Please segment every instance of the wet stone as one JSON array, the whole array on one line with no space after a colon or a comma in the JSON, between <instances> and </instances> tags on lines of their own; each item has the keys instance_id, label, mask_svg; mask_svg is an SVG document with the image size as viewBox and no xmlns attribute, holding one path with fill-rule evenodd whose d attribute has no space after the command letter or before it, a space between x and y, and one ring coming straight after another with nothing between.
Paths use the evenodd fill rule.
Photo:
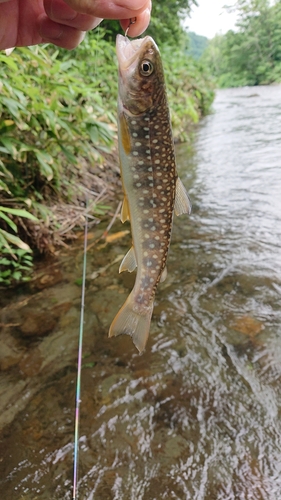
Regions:
<instances>
[{"instance_id":1,"label":"wet stone","mask_svg":"<svg viewBox=\"0 0 281 500\"><path fill-rule=\"evenodd\" d=\"M45 312L40 313L30 312L29 315L20 326L19 328L24 337L39 337L44 336L51 332L55 328L57 321L55 318L51 317L49 313Z\"/></svg>"},{"instance_id":2,"label":"wet stone","mask_svg":"<svg viewBox=\"0 0 281 500\"><path fill-rule=\"evenodd\" d=\"M20 347L17 341L12 335L7 332L1 332L1 340L0 363L0 370L3 371L7 370L17 364L22 357L24 352Z\"/></svg>"},{"instance_id":3,"label":"wet stone","mask_svg":"<svg viewBox=\"0 0 281 500\"><path fill-rule=\"evenodd\" d=\"M38 310L33 310L30 305L20 311L23 319L22 323L19 325L19 329L22 335L26 337L42 337L49 334L56 326L60 317L62 316L71 308L72 304L70 302L66 302L61 304L57 304L50 309L41 311L39 308L41 303L36 304Z\"/></svg>"},{"instance_id":4,"label":"wet stone","mask_svg":"<svg viewBox=\"0 0 281 500\"><path fill-rule=\"evenodd\" d=\"M59 283L63 280L63 275L61 270L57 268L52 269L52 274L50 271L48 274L44 274L35 279L30 288L34 288L40 290L51 287Z\"/></svg>"},{"instance_id":5,"label":"wet stone","mask_svg":"<svg viewBox=\"0 0 281 500\"><path fill-rule=\"evenodd\" d=\"M19 368L21 372L24 376L31 377L37 375L40 371L42 365L43 359L40 351L38 348L34 348L36 349L33 349L22 358L19 364Z\"/></svg>"}]
</instances>

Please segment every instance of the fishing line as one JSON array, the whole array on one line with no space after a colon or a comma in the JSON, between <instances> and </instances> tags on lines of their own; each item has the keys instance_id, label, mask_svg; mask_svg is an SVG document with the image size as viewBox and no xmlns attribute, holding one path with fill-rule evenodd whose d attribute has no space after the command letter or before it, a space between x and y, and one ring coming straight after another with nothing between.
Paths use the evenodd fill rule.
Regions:
<instances>
[{"instance_id":1,"label":"fishing line","mask_svg":"<svg viewBox=\"0 0 281 500\"><path fill-rule=\"evenodd\" d=\"M81 392L81 380L82 358L83 343L84 323L85 295L86 272L87 262L87 247L88 225L88 214L86 213L85 221L84 238L83 272L82 279L81 309L80 316L80 323L79 334L78 351L77 374L76 390L75 407L75 421L74 444L74 453L73 476L73 500L78 499L78 479L79 457L79 432L80 414ZM86 207L87 209L87 202Z\"/></svg>"},{"instance_id":2,"label":"fishing line","mask_svg":"<svg viewBox=\"0 0 281 500\"><path fill-rule=\"evenodd\" d=\"M80 416L81 394L81 381L82 361L83 345L84 323L85 297L86 274L87 262L88 217L88 199L86 193L86 210L85 221L84 236L83 259L82 284L81 302L80 321L78 348L77 373L75 407L75 419L74 442L73 472L73 489L72 500L78 500L78 483L79 461L79 432ZM95 61L97 61L98 50L96 45L94 52ZM97 65L95 65L94 72L94 76L97 76ZM99 25L95 30L99 36L100 32Z\"/></svg>"}]
</instances>

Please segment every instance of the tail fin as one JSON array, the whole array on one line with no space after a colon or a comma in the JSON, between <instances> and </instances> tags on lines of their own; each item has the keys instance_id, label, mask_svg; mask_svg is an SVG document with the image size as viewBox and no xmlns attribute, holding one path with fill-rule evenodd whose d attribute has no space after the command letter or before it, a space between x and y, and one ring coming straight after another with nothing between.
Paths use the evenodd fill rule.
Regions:
<instances>
[{"instance_id":1,"label":"tail fin","mask_svg":"<svg viewBox=\"0 0 281 500\"><path fill-rule=\"evenodd\" d=\"M109 333L109 337L116 336L123 334L127 334L131 336L134 343L140 353L144 350L149 334L151 319L153 308L153 303L149 306L144 314L141 314L133 310L133 302L131 294L130 294L126 301L114 319L110 327Z\"/></svg>"}]
</instances>

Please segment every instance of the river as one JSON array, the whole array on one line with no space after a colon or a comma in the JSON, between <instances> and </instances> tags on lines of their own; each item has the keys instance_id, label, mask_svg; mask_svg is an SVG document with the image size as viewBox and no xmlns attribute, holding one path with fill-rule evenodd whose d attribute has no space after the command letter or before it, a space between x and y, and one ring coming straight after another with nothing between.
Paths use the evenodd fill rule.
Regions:
<instances>
[{"instance_id":1,"label":"river","mask_svg":"<svg viewBox=\"0 0 281 500\"><path fill-rule=\"evenodd\" d=\"M82 380L80 437L79 498L85 500L279 500L281 496L281 276L281 86L218 90L211 115L204 119L197 132L193 154L188 153L184 144L177 148L179 171L193 203L193 214L176 218L168 264L168 276L157 292L149 342L145 354L139 355L128 337L106 338L110 322L132 288L134 276L126 273L118 274L118 260L130 246L130 235L118 238L118 233L129 227L116 222L112 230L117 238L107 244L89 239ZM36 282L14 293L1 295L0 380L0 482L1 500L71 499L75 388L81 288L82 238L74 247L63 251L56 262L45 266ZM93 239L104 230L98 227Z\"/></svg>"}]
</instances>

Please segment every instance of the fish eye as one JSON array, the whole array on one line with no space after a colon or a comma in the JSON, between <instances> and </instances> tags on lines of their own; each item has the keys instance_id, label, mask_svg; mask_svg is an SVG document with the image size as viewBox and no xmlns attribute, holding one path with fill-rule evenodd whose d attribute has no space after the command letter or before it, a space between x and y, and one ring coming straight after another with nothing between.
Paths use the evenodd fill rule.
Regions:
<instances>
[{"instance_id":1,"label":"fish eye","mask_svg":"<svg viewBox=\"0 0 281 500\"><path fill-rule=\"evenodd\" d=\"M140 71L141 75L145 76L149 76L153 73L154 69L153 64L148 60L143 60L141 63L140 67Z\"/></svg>"}]
</instances>

